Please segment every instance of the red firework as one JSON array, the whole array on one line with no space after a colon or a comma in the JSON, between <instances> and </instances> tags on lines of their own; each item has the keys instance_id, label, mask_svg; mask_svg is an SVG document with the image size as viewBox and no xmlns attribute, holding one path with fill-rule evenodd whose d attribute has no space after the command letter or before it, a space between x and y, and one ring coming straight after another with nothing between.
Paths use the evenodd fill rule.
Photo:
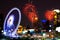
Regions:
<instances>
[{"instance_id":1,"label":"red firework","mask_svg":"<svg viewBox=\"0 0 60 40\"><path fill-rule=\"evenodd\" d=\"M33 12L31 12L28 16L29 20L33 23L37 21L38 19L37 15Z\"/></svg>"},{"instance_id":2,"label":"red firework","mask_svg":"<svg viewBox=\"0 0 60 40\"><path fill-rule=\"evenodd\" d=\"M28 12L35 12L36 11L35 6L30 3L26 4L23 8L23 13L26 15L30 13Z\"/></svg>"},{"instance_id":3,"label":"red firework","mask_svg":"<svg viewBox=\"0 0 60 40\"><path fill-rule=\"evenodd\" d=\"M45 15L46 19L50 21L53 20L54 16L54 11L48 11L50 10L46 11Z\"/></svg>"},{"instance_id":4,"label":"red firework","mask_svg":"<svg viewBox=\"0 0 60 40\"><path fill-rule=\"evenodd\" d=\"M35 6L30 3L29 3L25 5L23 9L23 12L28 18L32 23L36 21L34 19L38 16L36 15L37 13L35 7Z\"/></svg>"}]
</instances>

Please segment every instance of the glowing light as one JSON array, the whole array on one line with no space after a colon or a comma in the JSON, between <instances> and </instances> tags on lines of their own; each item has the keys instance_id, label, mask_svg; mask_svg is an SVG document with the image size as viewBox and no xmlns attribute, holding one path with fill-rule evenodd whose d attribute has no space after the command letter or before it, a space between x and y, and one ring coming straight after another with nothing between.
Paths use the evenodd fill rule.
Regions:
<instances>
[{"instance_id":1,"label":"glowing light","mask_svg":"<svg viewBox=\"0 0 60 40\"><path fill-rule=\"evenodd\" d=\"M3 32L4 35L6 35L6 32Z\"/></svg>"},{"instance_id":2,"label":"glowing light","mask_svg":"<svg viewBox=\"0 0 60 40\"><path fill-rule=\"evenodd\" d=\"M36 22L38 19L38 17L35 17Z\"/></svg>"},{"instance_id":3,"label":"glowing light","mask_svg":"<svg viewBox=\"0 0 60 40\"><path fill-rule=\"evenodd\" d=\"M43 20L41 21L45 23L46 21L47 20Z\"/></svg>"},{"instance_id":4,"label":"glowing light","mask_svg":"<svg viewBox=\"0 0 60 40\"><path fill-rule=\"evenodd\" d=\"M49 27L52 27L52 25L49 25Z\"/></svg>"},{"instance_id":5,"label":"glowing light","mask_svg":"<svg viewBox=\"0 0 60 40\"><path fill-rule=\"evenodd\" d=\"M22 33L23 27L20 25L18 28L17 33L20 33L18 34Z\"/></svg>"},{"instance_id":6,"label":"glowing light","mask_svg":"<svg viewBox=\"0 0 60 40\"><path fill-rule=\"evenodd\" d=\"M54 17L55 18L57 18L56 14Z\"/></svg>"},{"instance_id":7,"label":"glowing light","mask_svg":"<svg viewBox=\"0 0 60 40\"><path fill-rule=\"evenodd\" d=\"M48 31L51 32L51 30Z\"/></svg>"},{"instance_id":8,"label":"glowing light","mask_svg":"<svg viewBox=\"0 0 60 40\"><path fill-rule=\"evenodd\" d=\"M58 13L60 13L60 10L58 9L56 9L52 10Z\"/></svg>"},{"instance_id":9,"label":"glowing light","mask_svg":"<svg viewBox=\"0 0 60 40\"><path fill-rule=\"evenodd\" d=\"M29 31L25 30L22 32L24 34L28 32Z\"/></svg>"},{"instance_id":10,"label":"glowing light","mask_svg":"<svg viewBox=\"0 0 60 40\"><path fill-rule=\"evenodd\" d=\"M57 26L56 31L60 32L60 27L58 27Z\"/></svg>"},{"instance_id":11,"label":"glowing light","mask_svg":"<svg viewBox=\"0 0 60 40\"><path fill-rule=\"evenodd\" d=\"M3 31L4 30L0 31L3 32Z\"/></svg>"},{"instance_id":12,"label":"glowing light","mask_svg":"<svg viewBox=\"0 0 60 40\"><path fill-rule=\"evenodd\" d=\"M15 34L12 34L13 37Z\"/></svg>"},{"instance_id":13,"label":"glowing light","mask_svg":"<svg viewBox=\"0 0 60 40\"><path fill-rule=\"evenodd\" d=\"M35 30L33 29L29 29L30 32L33 32Z\"/></svg>"},{"instance_id":14,"label":"glowing light","mask_svg":"<svg viewBox=\"0 0 60 40\"><path fill-rule=\"evenodd\" d=\"M11 15L8 20L7 22L7 26L11 27L11 24L12 26L14 21L14 17L15 16Z\"/></svg>"},{"instance_id":15,"label":"glowing light","mask_svg":"<svg viewBox=\"0 0 60 40\"><path fill-rule=\"evenodd\" d=\"M43 33L43 37L45 38L46 37L46 33Z\"/></svg>"}]
</instances>

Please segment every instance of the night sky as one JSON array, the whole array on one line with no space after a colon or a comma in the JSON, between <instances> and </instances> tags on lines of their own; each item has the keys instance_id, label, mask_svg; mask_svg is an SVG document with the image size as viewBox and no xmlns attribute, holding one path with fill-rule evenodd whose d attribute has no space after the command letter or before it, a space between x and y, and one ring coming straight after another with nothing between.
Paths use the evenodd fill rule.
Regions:
<instances>
[{"instance_id":1,"label":"night sky","mask_svg":"<svg viewBox=\"0 0 60 40\"><path fill-rule=\"evenodd\" d=\"M22 10L25 4L30 3L28 2L32 1L32 5L33 3L36 7L38 13L37 14L39 18L40 22L42 19L45 19L44 16L45 11L47 10L56 9L60 9L60 1L58 0L30 0L31 1L28 0L1 0L0 3L0 15L2 12L3 16L3 18L4 20L7 14L10 10L11 9L14 7L16 7L20 9L22 16L21 24L25 26L29 24L31 24L28 19L27 16L25 16L22 12Z\"/></svg>"}]
</instances>

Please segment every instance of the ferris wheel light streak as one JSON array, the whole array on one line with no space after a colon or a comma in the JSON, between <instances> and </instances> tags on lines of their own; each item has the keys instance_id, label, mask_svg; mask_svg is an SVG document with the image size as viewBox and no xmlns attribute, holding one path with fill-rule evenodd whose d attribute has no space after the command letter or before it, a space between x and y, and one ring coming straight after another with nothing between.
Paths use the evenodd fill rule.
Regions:
<instances>
[{"instance_id":1,"label":"ferris wheel light streak","mask_svg":"<svg viewBox=\"0 0 60 40\"><path fill-rule=\"evenodd\" d=\"M20 23L21 19L21 13L19 9L15 7L16 8L12 8L8 13L6 17L4 22L4 26L3 31L4 29L3 33L5 36L14 37L16 37L17 32L16 34L16 32Z\"/></svg>"}]
</instances>

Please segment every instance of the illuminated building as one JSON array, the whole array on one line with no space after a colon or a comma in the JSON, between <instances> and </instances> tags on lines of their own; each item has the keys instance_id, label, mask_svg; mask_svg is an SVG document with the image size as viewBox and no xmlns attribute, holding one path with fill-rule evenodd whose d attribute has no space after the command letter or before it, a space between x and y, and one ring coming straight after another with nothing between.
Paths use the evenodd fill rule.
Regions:
<instances>
[{"instance_id":1,"label":"illuminated building","mask_svg":"<svg viewBox=\"0 0 60 40\"><path fill-rule=\"evenodd\" d=\"M20 25L18 28L17 33L20 34L22 33L23 29L24 28Z\"/></svg>"},{"instance_id":2,"label":"illuminated building","mask_svg":"<svg viewBox=\"0 0 60 40\"><path fill-rule=\"evenodd\" d=\"M54 25L57 25L57 15L55 11L54 20Z\"/></svg>"},{"instance_id":3,"label":"illuminated building","mask_svg":"<svg viewBox=\"0 0 60 40\"><path fill-rule=\"evenodd\" d=\"M60 24L60 10L58 9L54 9L53 11L55 12L54 21L54 25L59 26Z\"/></svg>"}]
</instances>

